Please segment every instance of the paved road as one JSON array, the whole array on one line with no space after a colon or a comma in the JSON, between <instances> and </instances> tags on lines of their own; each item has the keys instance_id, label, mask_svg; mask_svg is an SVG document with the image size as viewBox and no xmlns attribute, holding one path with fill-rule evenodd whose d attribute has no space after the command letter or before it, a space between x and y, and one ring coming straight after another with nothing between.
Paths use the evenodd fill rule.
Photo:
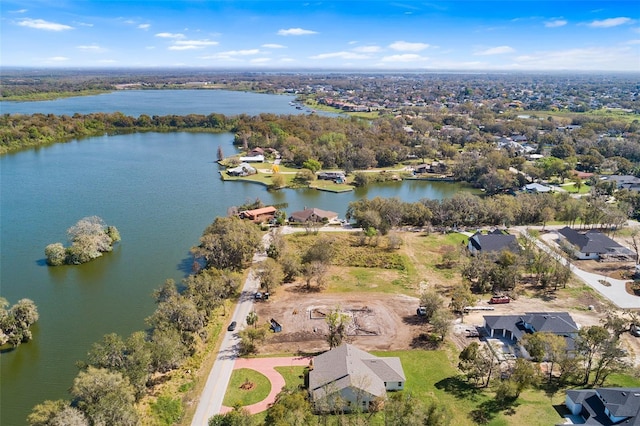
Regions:
<instances>
[{"instance_id":1,"label":"paved road","mask_svg":"<svg viewBox=\"0 0 640 426\"><path fill-rule=\"evenodd\" d=\"M253 308L254 294L259 289L259 281L255 274L256 270L252 269L247 277L235 310L228 322L236 321L238 325L235 332L225 331L225 335L215 362L210 372L191 424L193 426L207 426L210 417L221 412L222 403L238 354L238 345L240 340L237 333L246 326L246 317ZM266 255L262 253L257 253L252 261L256 263L265 259ZM266 248L270 239L270 235L266 234L263 240Z\"/></svg>"}]
</instances>

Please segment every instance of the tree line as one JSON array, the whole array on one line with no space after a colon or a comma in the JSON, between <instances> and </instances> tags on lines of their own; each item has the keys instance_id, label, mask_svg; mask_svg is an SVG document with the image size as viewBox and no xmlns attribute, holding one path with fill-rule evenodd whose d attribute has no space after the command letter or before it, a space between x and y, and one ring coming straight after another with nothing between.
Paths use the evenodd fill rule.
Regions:
<instances>
[{"instance_id":1,"label":"tree line","mask_svg":"<svg viewBox=\"0 0 640 426\"><path fill-rule=\"evenodd\" d=\"M362 199L350 203L346 213L346 218L355 222L356 226L366 229L373 228L384 235L394 228L403 226L442 229L462 229L492 226L544 225L552 221L562 221L573 227L577 222L584 226L601 225L614 228L619 227L627 221L627 215L622 206L618 206L607 203L602 197L593 196L574 198L566 193L540 193L536 194L520 193L513 195L498 195L491 197L485 197L474 195L468 192L458 192L453 197L441 200L431 199L423 199L416 202L406 202L396 198L384 198Z\"/></svg>"}]
</instances>

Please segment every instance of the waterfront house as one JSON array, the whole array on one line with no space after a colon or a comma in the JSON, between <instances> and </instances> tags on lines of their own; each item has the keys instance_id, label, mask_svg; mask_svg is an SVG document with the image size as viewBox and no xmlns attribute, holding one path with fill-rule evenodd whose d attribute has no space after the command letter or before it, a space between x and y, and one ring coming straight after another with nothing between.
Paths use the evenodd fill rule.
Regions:
<instances>
[{"instance_id":1,"label":"waterfront house","mask_svg":"<svg viewBox=\"0 0 640 426\"><path fill-rule=\"evenodd\" d=\"M274 218L277 210L274 206L268 206L266 207L250 210L246 210L239 212L238 216L242 219L247 219L252 221L258 223L266 222Z\"/></svg>"},{"instance_id":2,"label":"waterfront house","mask_svg":"<svg viewBox=\"0 0 640 426\"><path fill-rule=\"evenodd\" d=\"M257 170L253 167L247 163L241 163L236 167L227 169L226 171L229 176L246 176L250 175L258 173L257 172Z\"/></svg>"},{"instance_id":3,"label":"waterfront house","mask_svg":"<svg viewBox=\"0 0 640 426\"><path fill-rule=\"evenodd\" d=\"M337 219L338 213L330 211L325 211L320 209L314 208L306 208L305 210L293 212L289 218L289 222L303 223L308 222L329 222Z\"/></svg>"}]
</instances>

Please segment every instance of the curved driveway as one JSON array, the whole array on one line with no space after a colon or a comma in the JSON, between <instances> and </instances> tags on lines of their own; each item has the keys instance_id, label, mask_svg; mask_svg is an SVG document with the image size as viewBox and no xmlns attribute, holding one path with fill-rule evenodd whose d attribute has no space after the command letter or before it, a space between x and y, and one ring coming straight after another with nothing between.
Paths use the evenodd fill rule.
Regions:
<instances>
[{"instance_id":1,"label":"curved driveway","mask_svg":"<svg viewBox=\"0 0 640 426\"><path fill-rule=\"evenodd\" d=\"M309 357L278 357L276 358L257 358L249 359L241 358L236 361L234 369L246 368L255 370L266 376L269 380L271 384L271 389L269 395L263 400L257 403L242 408L249 410L250 415L262 412L268 409L270 405L274 402L277 395L285 385L285 380L281 374L274 367L308 366L310 361ZM230 407L222 406L221 413L225 413L233 409Z\"/></svg>"}]
</instances>

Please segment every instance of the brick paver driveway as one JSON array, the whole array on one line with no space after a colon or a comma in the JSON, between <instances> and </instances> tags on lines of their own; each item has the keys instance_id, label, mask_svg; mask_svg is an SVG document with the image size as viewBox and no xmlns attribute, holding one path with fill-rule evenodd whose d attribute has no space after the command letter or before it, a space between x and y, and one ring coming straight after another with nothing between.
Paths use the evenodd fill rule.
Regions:
<instances>
[{"instance_id":1,"label":"brick paver driveway","mask_svg":"<svg viewBox=\"0 0 640 426\"><path fill-rule=\"evenodd\" d=\"M242 368L246 368L255 370L266 376L271 381L271 390L268 396L263 400L257 403L243 407L249 411L249 413L254 414L262 412L268 409L271 404L275 401L276 396L282 389L285 385L285 381L282 375L276 371L274 367L305 366L309 366L310 358L306 357L279 357L275 358L253 358L251 359L239 358L235 361L234 370ZM231 411L231 407L222 406L221 413L225 413Z\"/></svg>"}]
</instances>

